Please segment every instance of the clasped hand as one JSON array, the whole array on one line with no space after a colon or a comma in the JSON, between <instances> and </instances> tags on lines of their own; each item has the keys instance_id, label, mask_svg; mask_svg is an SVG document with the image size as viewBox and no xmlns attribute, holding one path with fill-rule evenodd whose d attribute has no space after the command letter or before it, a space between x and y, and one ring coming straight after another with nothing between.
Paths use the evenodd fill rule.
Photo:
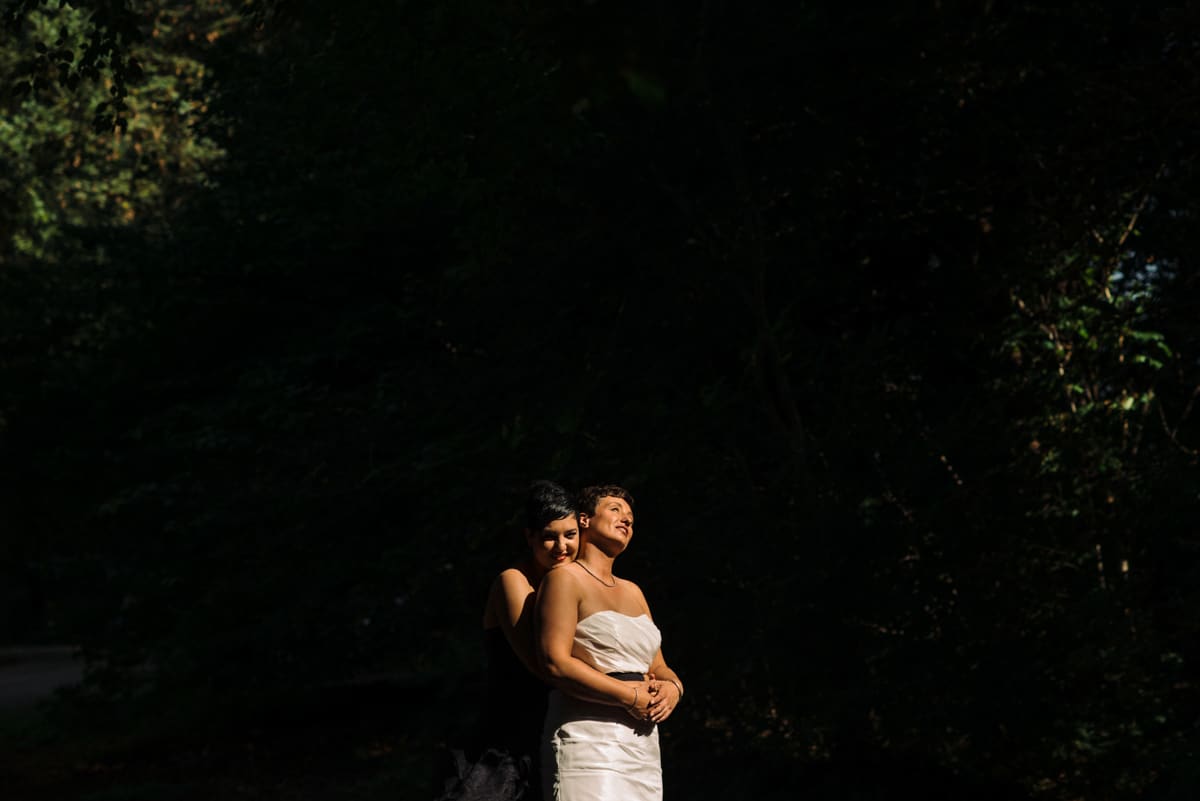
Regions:
<instances>
[{"instance_id":1,"label":"clasped hand","mask_svg":"<svg viewBox=\"0 0 1200 801\"><path fill-rule=\"evenodd\" d=\"M671 682L656 679L651 672L644 682L634 683L638 691L636 703L627 709L630 715L639 720L652 722L656 724L665 721L672 713L680 700L677 686Z\"/></svg>"}]
</instances>

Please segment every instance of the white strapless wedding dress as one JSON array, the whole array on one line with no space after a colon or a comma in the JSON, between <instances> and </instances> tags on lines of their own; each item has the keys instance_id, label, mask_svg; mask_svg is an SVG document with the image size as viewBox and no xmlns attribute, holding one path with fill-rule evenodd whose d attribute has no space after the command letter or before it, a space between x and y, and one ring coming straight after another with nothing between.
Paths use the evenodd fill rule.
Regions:
<instances>
[{"instance_id":1,"label":"white strapless wedding dress","mask_svg":"<svg viewBox=\"0 0 1200 801\"><path fill-rule=\"evenodd\" d=\"M546 801L660 801L663 797L662 777L658 730L654 723L642 723L632 718L623 708L581 701L554 689L550 695L543 739L543 763ZM603 673L646 673L661 644L661 632L647 615L633 617L607 609L590 615L577 623L574 655Z\"/></svg>"}]
</instances>

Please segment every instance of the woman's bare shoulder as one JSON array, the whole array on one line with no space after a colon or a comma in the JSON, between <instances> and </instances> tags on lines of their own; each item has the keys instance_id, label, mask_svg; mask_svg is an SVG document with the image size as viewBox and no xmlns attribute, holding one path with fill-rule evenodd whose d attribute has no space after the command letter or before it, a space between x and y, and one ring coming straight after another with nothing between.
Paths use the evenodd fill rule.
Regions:
<instances>
[{"instance_id":1,"label":"woman's bare shoulder","mask_svg":"<svg viewBox=\"0 0 1200 801\"><path fill-rule=\"evenodd\" d=\"M534 587L525 571L518 566L512 566L502 571L495 577L492 587L493 592L501 591L508 592L526 590L532 591Z\"/></svg>"},{"instance_id":2,"label":"woman's bare shoulder","mask_svg":"<svg viewBox=\"0 0 1200 801\"><path fill-rule=\"evenodd\" d=\"M638 584L629 580L621 579L629 596L633 596L640 605L645 613L650 617L650 610L648 602L642 590Z\"/></svg>"},{"instance_id":3,"label":"woman's bare shoulder","mask_svg":"<svg viewBox=\"0 0 1200 801\"><path fill-rule=\"evenodd\" d=\"M548 571L541 581L541 588L551 587L561 590L579 587L578 575L581 569L573 562L560 566Z\"/></svg>"}]
</instances>

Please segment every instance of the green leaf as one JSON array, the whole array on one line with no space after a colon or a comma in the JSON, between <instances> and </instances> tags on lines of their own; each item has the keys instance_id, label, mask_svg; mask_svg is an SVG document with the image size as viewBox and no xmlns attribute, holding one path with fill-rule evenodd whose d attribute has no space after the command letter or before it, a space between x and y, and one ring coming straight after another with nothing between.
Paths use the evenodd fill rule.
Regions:
<instances>
[{"instance_id":1,"label":"green leaf","mask_svg":"<svg viewBox=\"0 0 1200 801\"><path fill-rule=\"evenodd\" d=\"M659 81L641 72L631 69L622 70L622 75L630 92L639 100L648 105L655 106L661 105L666 99L666 90Z\"/></svg>"}]
</instances>

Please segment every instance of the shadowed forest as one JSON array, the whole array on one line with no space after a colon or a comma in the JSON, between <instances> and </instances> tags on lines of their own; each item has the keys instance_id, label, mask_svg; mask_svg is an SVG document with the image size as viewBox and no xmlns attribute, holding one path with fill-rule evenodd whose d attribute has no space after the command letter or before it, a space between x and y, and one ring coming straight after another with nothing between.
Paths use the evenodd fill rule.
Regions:
<instances>
[{"instance_id":1,"label":"shadowed forest","mask_svg":"<svg viewBox=\"0 0 1200 801\"><path fill-rule=\"evenodd\" d=\"M1200 795L1200 411L1200 2L781 3L228 0L5 0L0 70L0 646L77 646L86 678L33 709L0 713L0 793L6 801L431 800L438 756L474 725L483 669L479 614L491 576L522 552L520 506L529 480L624 484L635 496L638 531L617 572L642 585L688 694L661 732L667 799L1190 801Z\"/></svg>"}]
</instances>

